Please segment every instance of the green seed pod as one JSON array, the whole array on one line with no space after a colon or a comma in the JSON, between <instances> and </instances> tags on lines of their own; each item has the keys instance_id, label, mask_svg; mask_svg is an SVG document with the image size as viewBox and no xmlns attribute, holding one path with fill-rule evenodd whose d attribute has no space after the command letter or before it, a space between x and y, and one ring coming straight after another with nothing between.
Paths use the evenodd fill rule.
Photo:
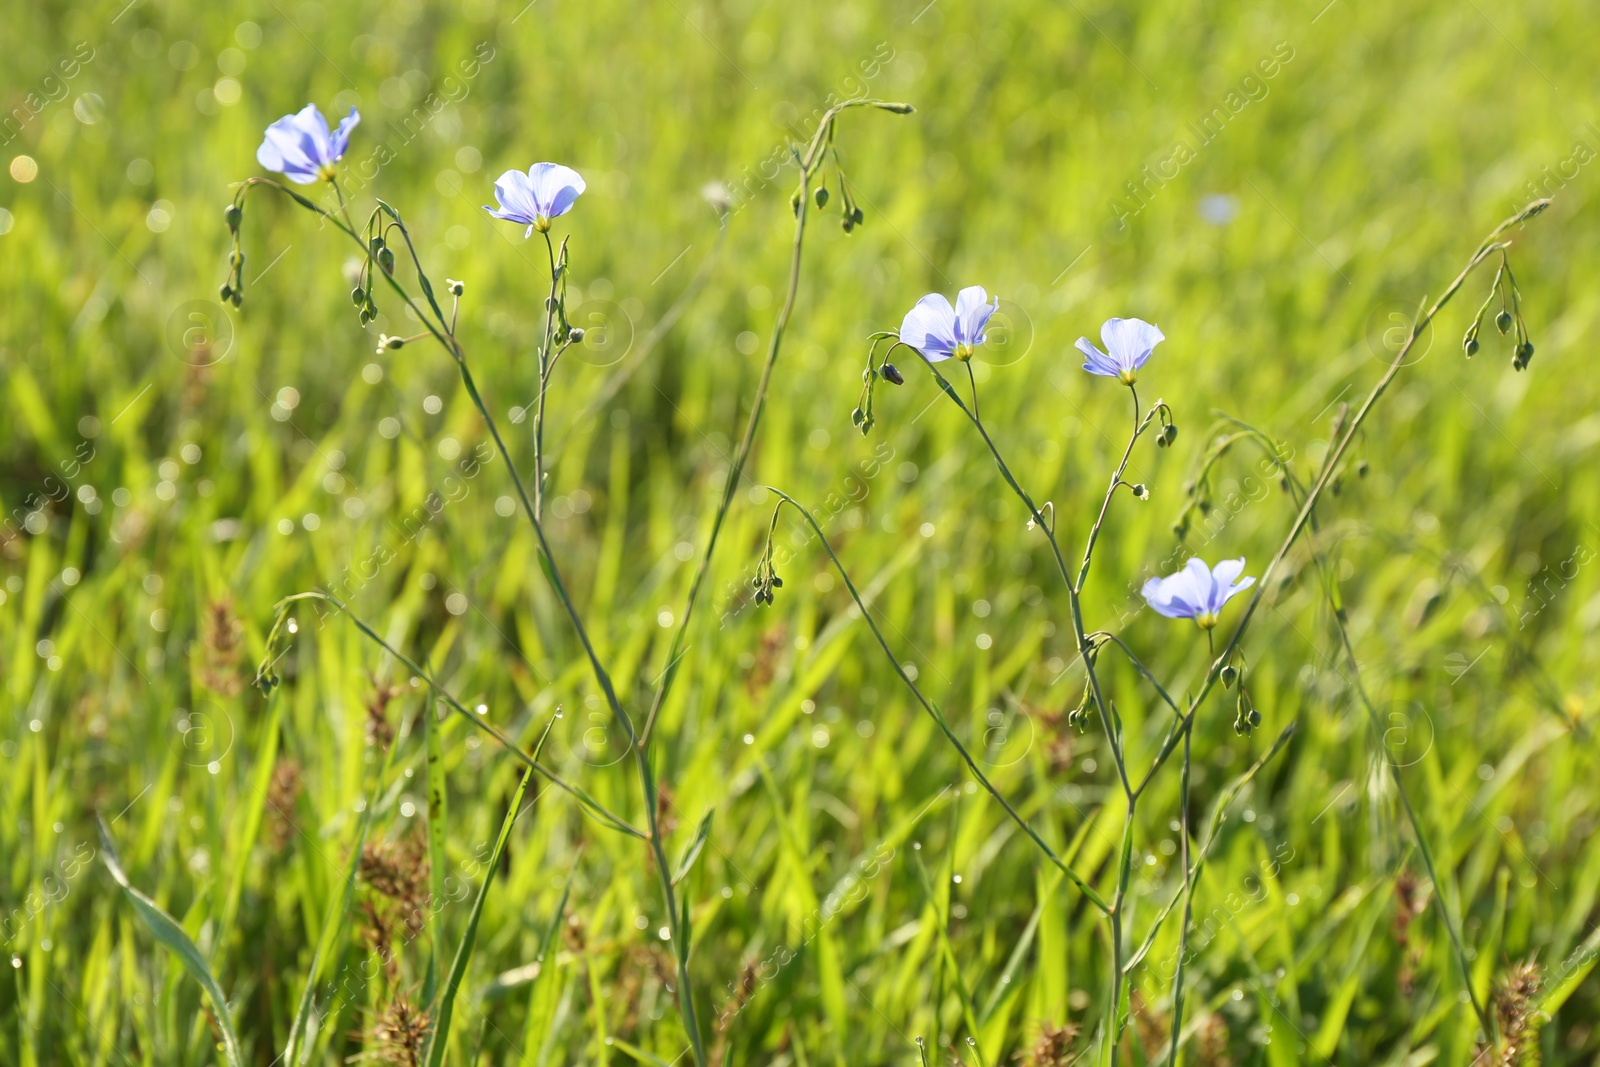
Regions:
<instances>
[{"instance_id":1,"label":"green seed pod","mask_svg":"<svg viewBox=\"0 0 1600 1067\"><path fill-rule=\"evenodd\" d=\"M352 290L351 295L353 306L360 308L364 307L366 297L366 293L361 287L357 286Z\"/></svg>"},{"instance_id":2,"label":"green seed pod","mask_svg":"<svg viewBox=\"0 0 1600 1067\"><path fill-rule=\"evenodd\" d=\"M394 270L395 262L394 252L386 246L379 250L377 257L378 264L385 273L392 275Z\"/></svg>"},{"instance_id":3,"label":"green seed pod","mask_svg":"<svg viewBox=\"0 0 1600 1067\"><path fill-rule=\"evenodd\" d=\"M1504 335L1509 331L1513 323L1512 315L1507 311L1503 309L1497 315L1495 319L1496 326L1500 334Z\"/></svg>"},{"instance_id":4,"label":"green seed pod","mask_svg":"<svg viewBox=\"0 0 1600 1067\"><path fill-rule=\"evenodd\" d=\"M801 199L798 191L791 195L791 207L794 214L798 217L801 207Z\"/></svg>"},{"instance_id":5,"label":"green seed pod","mask_svg":"<svg viewBox=\"0 0 1600 1067\"><path fill-rule=\"evenodd\" d=\"M227 302L231 300L232 294L232 289L230 285L225 283L220 287L219 296L222 301Z\"/></svg>"},{"instance_id":6,"label":"green seed pod","mask_svg":"<svg viewBox=\"0 0 1600 1067\"><path fill-rule=\"evenodd\" d=\"M1220 671L1220 679L1225 688L1231 688L1237 680L1239 672L1236 667L1231 664L1227 664Z\"/></svg>"},{"instance_id":7,"label":"green seed pod","mask_svg":"<svg viewBox=\"0 0 1600 1067\"><path fill-rule=\"evenodd\" d=\"M237 234L240 223L242 219L242 208L236 203L229 203L225 209L225 220L231 233Z\"/></svg>"},{"instance_id":8,"label":"green seed pod","mask_svg":"<svg viewBox=\"0 0 1600 1067\"><path fill-rule=\"evenodd\" d=\"M1466 357L1470 358L1476 354L1480 348L1480 344L1475 336L1469 336L1464 339L1463 346Z\"/></svg>"},{"instance_id":9,"label":"green seed pod","mask_svg":"<svg viewBox=\"0 0 1600 1067\"><path fill-rule=\"evenodd\" d=\"M853 221L858 225L864 223L864 211L858 206L854 208L852 215Z\"/></svg>"},{"instance_id":10,"label":"green seed pod","mask_svg":"<svg viewBox=\"0 0 1600 1067\"><path fill-rule=\"evenodd\" d=\"M825 207L829 199L829 191L826 186L821 186L816 189L814 193L814 199L817 207L821 208Z\"/></svg>"}]
</instances>

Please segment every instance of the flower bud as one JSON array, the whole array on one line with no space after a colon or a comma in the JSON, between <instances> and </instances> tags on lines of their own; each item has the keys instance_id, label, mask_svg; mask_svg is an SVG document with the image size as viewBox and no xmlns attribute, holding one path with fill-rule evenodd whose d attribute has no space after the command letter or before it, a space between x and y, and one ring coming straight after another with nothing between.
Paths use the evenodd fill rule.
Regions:
<instances>
[{"instance_id":1,"label":"flower bud","mask_svg":"<svg viewBox=\"0 0 1600 1067\"><path fill-rule=\"evenodd\" d=\"M817 208L823 208L827 204L829 197L829 192L825 185L816 189L814 193L814 198Z\"/></svg>"},{"instance_id":2,"label":"flower bud","mask_svg":"<svg viewBox=\"0 0 1600 1067\"><path fill-rule=\"evenodd\" d=\"M1502 309L1497 315L1495 319L1495 324L1500 334L1504 335L1508 332L1512 325L1513 321L1511 314L1506 310Z\"/></svg>"},{"instance_id":3,"label":"flower bud","mask_svg":"<svg viewBox=\"0 0 1600 1067\"><path fill-rule=\"evenodd\" d=\"M1163 445L1168 446L1172 445L1175 441L1178 435L1178 430L1175 425L1169 423L1162 428L1160 441Z\"/></svg>"},{"instance_id":4,"label":"flower bud","mask_svg":"<svg viewBox=\"0 0 1600 1067\"><path fill-rule=\"evenodd\" d=\"M366 294L362 287L356 286L351 293L352 305L362 309L365 304Z\"/></svg>"},{"instance_id":5,"label":"flower bud","mask_svg":"<svg viewBox=\"0 0 1600 1067\"><path fill-rule=\"evenodd\" d=\"M794 214L798 217L801 207L801 199L798 191L791 195L791 207Z\"/></svg>"},{"instance_id":6,"label":"flower bud","mask_svg":"<svg viewBox=\"0 0 1600 1067\"><path fill-rule=\"evenodd\" d=\"M1480 344L1475 336L1469 336L1464 339L1463 346L1466 357L1470 358L1476 354L1479 350Z\"/></svg>"},{"instance_id":7,"label":"flower bud","mask_svg":"<svg viewBox=\"0 0 1600 1067\"><path fill-rule=\"evenodd\" d=\"M903 375L892 363L885 362L880 369L880 373L885 380L894 385L904 385L904 380Z\"/></svg>"},{"instance_id":8,"label":"flower bud","mask_svg":"<svg viewBox=\"0 0 1600 1067\"><path fill-rule=\"evenodd\" d=\"M387 274L393 275L395 263L395 259L393 251L386 246L379 250L377 257L377 261L382 270Z\"/></svg>"},{"instance_id":9,"label":"flower bud","mask_svg":"<svg viewBox=\"0 0 1600 1067\"><path fill-rule=\"evenodd\" d=\"M242 210L237 203L229 203L225 209L225 219L230 232L236 235L242 218Z\"/></svg>"},{"instance_id":10,"label":"flower bud","mask_svg":"<svg viewBox=\"0 0 1600 1067\"><path fill-rule=\"evenodd\" d=\"M864 223L864 211L858 206L853 209L852 216L854 223L857 225Z\"/></svg>"},{"instance_id":11,"label":"flower bud","mask_svg":"<svg viewBox=\"0 0 1600 1067\"><path fill-rule=\"evenodd\" d=\"M1370 470L1370 464L1364 459L1360 459L1356 465L1356 472L1359 478L1364 478L1367 476Z\"/></svg>"},{"instance_id":12,"label":"flower bud","mask_svg":"<svg viewBox=\"0 0 1600 1067\"><path fill-rule=\"evenodd\" d=\"M220 288L219 293L219 297L222 301L227 302L231 300L233 290L230 285L225 283Z\"/></svg>"},{"instance_id":13,"label":"flower bud","mask_svg":"<svg viewBox=\"0 0 1600 1067\"><path fill-rule=\"evenodd\" d=\"M1238 671L1236 667L1231 664L1227 664L1221 669L1219 677L1225 688L1232 688L1238 677Z\"/></svg>"}]
</instances>

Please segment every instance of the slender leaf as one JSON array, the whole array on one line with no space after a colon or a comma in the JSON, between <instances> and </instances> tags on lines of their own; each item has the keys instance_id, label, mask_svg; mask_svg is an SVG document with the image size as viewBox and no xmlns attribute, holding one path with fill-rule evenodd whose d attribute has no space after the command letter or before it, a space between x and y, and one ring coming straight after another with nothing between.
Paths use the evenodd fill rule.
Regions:
<instances>
[{"instance_id":1,"label":"slender leaf","mask_svg":"<svg viewBox=\"0 0 1600 1067\"><path fill-rule=\"evenodd\" d=\"M521 805L533 772L532 762L537 761L556 721L554 716L540 737L531 761L525 771L508 807L498 838L487 864L483 882L474 901L446 983L441 994L433 1028L430 1033L424 1062L429 1067L440 1067L448 1041L454 1003L475 947L477 929L489 889L499 866L513 825L521 810Z\"/></svg>"},{"instance_id":2,"label":"slender leaf","mask_svg":"<svg viewBox=\"0 0 1600 1067\"><path fill-rule=\"evenodd\" d=\"M102 858L113 879L120 885L135 911L160 944L177 958L202 987L211 1001L222 1040L222 1048L229 1067L243 1067L243 1058L226 999L198 947L175 919L151 899L132 885L118 858L107 825L99 818L99 829L102 842Z\"/></svg>"}]
</instances>

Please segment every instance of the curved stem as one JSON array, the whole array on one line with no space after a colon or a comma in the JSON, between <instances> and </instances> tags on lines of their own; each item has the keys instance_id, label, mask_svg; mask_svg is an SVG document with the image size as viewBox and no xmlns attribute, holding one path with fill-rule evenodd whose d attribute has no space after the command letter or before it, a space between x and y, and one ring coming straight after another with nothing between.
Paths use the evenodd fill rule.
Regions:
<instances>
[{"instance_id":1,"label":"curved stem","mask_svg":"<svg viewBox=\"0 0 1600 1067\"><path fill-rule=\"evenodd\" d=\"M1117 487L1123 483L1122 479L1130 460L1133 447L1144 428L1140 423L1140 407L1135 386L1128 385L1133 404L1133 419L1134 429L1105 494L1100 510L1087 538L1083 557L1076 580L1072 584L1074 598L1081 596L1099 534L1108 513L1109 505Z\"/></svg>"},{"instance_id":2,"label":"curved stem","mask_svg":"<svg viewBox=\"0 0 1600 1067\"><path fill-rule=\"evenodd\" d=\"M567 781L522 751L516 741L498 727L468 709L421 665L391 645L337 597L321 591L309 591L287 596L276 605L281 615L285 606L298 601L319 600L329 603L365 636L402 664L425 683L445 704L498 743L520 762L533 769L559 788L574 796L581 806L603 823L630 836L644 839L647 835L598 803L587 792Z\"/></svg>"},{"instance_id":3,"label":"curved stem","mask_svg":"<svg viewBox=\"0 0 1600 1067\"><path fill-rule=\"evenodd\" d=\"M662 708L677 676L687 631L707 578L719 536L753 448L777 358L797 298L805 228L811 200L809 180L822 163L833 136L834 118L847 109L865 106L884 107L884 102L873 99L853 99L834 105L823 116L805 153L793 153L800 173L795 229L790 258L790 271L784 300L774 324L773 332L743 434L726 478L705 547L692 580L685 606L668 651L667 660L648 711L638 744L647 748Z\"/></svg>"},{"instance_id":4,"label":"curved stem","mask_svg":"<svg viewBox=\"0 0 1600 1067\"><path fill-rule=\"evenodd\" d=\"M769 490L795 509L813 530L839 575L877 642L900 679L958 752L976 779L1001 805L1005 811L1050 861L1078 887L1102 913L1109 913L1111 906L1048 845L980 769L968 750L955 735L941 711L926 697L904 669L871 614L854 583L833 549L819 523L807 509L787 493L775 487L767 486Z\"/></svg>"}]
</instances>

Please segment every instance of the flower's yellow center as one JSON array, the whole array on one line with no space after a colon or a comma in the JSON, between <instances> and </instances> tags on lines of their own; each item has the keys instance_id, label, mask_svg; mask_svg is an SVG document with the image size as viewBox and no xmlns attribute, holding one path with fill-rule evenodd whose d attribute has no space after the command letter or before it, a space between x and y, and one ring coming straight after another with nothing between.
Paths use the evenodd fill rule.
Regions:
<instances>
[{"instance_id":1,"label":"flower's yellow center","mask_svg":"<svg viewBox=\"0 0 1600 1067\"><path fill-rule=\"evenodd\" d=\"M1137 381L1137 372L1131 369L1123 369L1118 372L1118 377L1123 383L1131 386Z\"/></svg>"},{"instance_id":2,"label":"flower's yellow center","mask_svg":"<svg viewBox=\"0 0 1600 1067\"><path fill-rule=\"evenodd\" d=\"M1195 616L1195 620L1198 626L1204 630L1208 630L1214 627L1218 621L1218 617L1216 613L1212 612L1204 612Z\"/></svg>"},{"instance_id":3,"label":"flower's yellow center","mask_svg":"<svg viewBox=\"0 0 1600 1067\"><path fill-rule=\"evenodd\" d=\"M967 362L972 358L975 350L973 345L966 343L959 343L954 348L952 354L958 361Z\"/></svg>"},{"instance_id":4,"label":"flower's yellow center","mask_svg":"<svg viewBox=\"0 0 1600 1067\"><path fill-rule=\"evenodd\" d=\"M541 215L537 215L532 225L534 229L542 233L548 232L551 227L551 218Z\"/></svg>"},{"instance_id":5,"label":"flower's yellow center","mask_svg":"<svg viewBox=\"0 0 1600 1067\"><path fill-rule=\"evenodd\" d=\"M330 182L334 181L337 173L337 169L335 163L327 163L320 166L317 171L317 176L322 180Z\"/></svg>"}]
</instances>

